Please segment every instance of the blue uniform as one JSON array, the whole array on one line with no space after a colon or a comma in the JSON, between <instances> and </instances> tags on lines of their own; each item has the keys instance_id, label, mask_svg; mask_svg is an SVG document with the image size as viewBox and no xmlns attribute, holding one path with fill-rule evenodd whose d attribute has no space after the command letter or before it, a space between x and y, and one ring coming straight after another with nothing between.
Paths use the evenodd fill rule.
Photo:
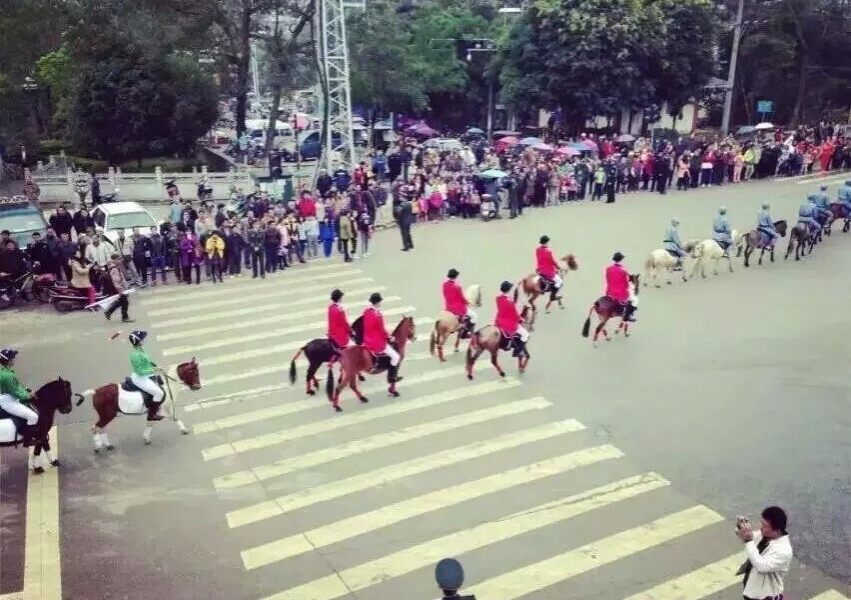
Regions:
<instances>
[{"instance_id":1,"label":"blue uniform","mask_svg":"<svg viewBox=\"0 0 851 600\"><path fill-rule=\"evenodd\" d=\"M733 243L731 235L731 229L726 215L718 215L713 224L713 234L712 239L717 242L725 249Z\"/></svg>"},{"instance_id":2,"label":"blue uniform","mask_svg":"<svg viewBox=\"0 0 851 600\"><path fill-rule=\"evenodd\" d=\"M846 207L846 212L851 212L851 180L845 182L845 185L839 189L838 196L838 200L842 205Z\"/></svg>"},{"instance_id":3,"label":"blue uniform","mask_svg":"<svg viewBox=\"0 0 851 600\"><path fill-rule=\"evenodd\" d=\"M813 217L819 226L826 224L830 218L831 214L829 207L829 200L827 194L822 193L808 195L808 199L813 209Z\"/></svg>"},{"instance_id":4,"label":"blue uniform","mask_svg":"<svg viewBox=\"0 0 851 600\"><path fill-rule=\"evenodd\" d=\"M665 249L679 258L686 257L686 252L682 247L676 226L671 226L665 231L664 248Z\"/></svg>"},{"instance_id":5,"label":"blue uniform","mask_svg":"<svg viewBox=\"0 0 851 600\"><path fill-rule=\"evenodd\" d=\"M814 217L814 202L808 202L801 205L799 209L798 219L798 223L804 223L808 225L808 230L812 231L818 228L819 226Z\"/></svg>"},{"instance_id":6,"label":"blue uniform","mask_svg":"<svg viewBox=\"0 0 851 600\"><path fill-rule=\"evenodd\" d=\"M760 211L758 216L757 229L769 236L769 245L773 245L780 236L775 227L769 211L766 208Z\"/></svg>"}]
</instances>

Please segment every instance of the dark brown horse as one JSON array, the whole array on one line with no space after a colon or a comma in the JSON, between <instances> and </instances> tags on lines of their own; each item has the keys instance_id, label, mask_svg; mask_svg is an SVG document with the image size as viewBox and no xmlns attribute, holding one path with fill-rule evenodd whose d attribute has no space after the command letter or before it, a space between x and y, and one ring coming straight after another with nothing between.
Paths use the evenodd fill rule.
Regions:
<instances>
[{"instance_id":1,"label":"dark brown horse","mask_svg":"<svg viewBox=\"0 0 851 600\"><path fill-rule=\"evenodd\" d=\"M396 380L391 377L388 357L380 357L377 363L371 352L361 345L354 345L341 350L338 362L340 366L340 375L335 387L332 367L329 367L326 383L326 394L334 409L338 412L343 412L338 400L343 389L350 387L362 404L369 400L361 393L357 385L360 378L361 373L376 374L388 371L388 394L393 397L399 396L396 386ZM400 356L400 367L405 355L406 345L416 339L416 329L413 317L405 316L401 320L391 334L391 343ZM362 339L361 318L352 325L358 342Z\"/></svg>"},{"instance_id":2,"label":"dark brown horse","mask_svg":"<svg viewBox=\"0 0 851 600\"><path fill-rule=\"evenodd\" d=\"M120 414L143 415L148 414L141 392L123 389L119 384L111 383L92 390L85 390L77 403L78 407L88 397L92 397L92 403L99 419L92 425L94 452L98 454L103 447L109 450L114 449L104 428ZM177 381L194 391L201 389L199 366L194 358L190 361L177 366L175 370ZM174 398L169 381L175 381L169 374L162 372L161 376L166 378L163 383L166 394L160 404L166 415L175 421L182 434L188 434L188 430L178 417L174 408ZM143 436L146 445L151 444L152 421L148 420ZM128 404L122 406L120 399Z\"/></svg>"},{"instance_id":3,"label":"dark brown horse","mask_svg":"<svg viewBox=\"0 0 851 600\"><path fill-rule=\"evenodd\" d=\"M489 352L491 357L491 363L497 371L500 377L504 377L505 373L501 368L498 361L499 350L510 350L512 341L505 338L497 327L493 325L487 325L474 333L469 344L466 355L466 370L468 379L473 381L473 373L475 362L485 351ZM530 358L529 350L526 347L518 358L518 369L520 373L524 372ZM520 315L524 327L528 329L533 311L529 305L524 305Z\"/></svg>"},{"instance_id":4,"label":"dark brown horse","mask_svg":"<svg viewBox=\"0 0 851 600\"><path fill-rule=\"evenodd\" d=\"M809 225L805 223L797 223L789 232L789 241L784 259L788 259L794 246L795 254L795 260L799 262L801 255L811 254L818 235L814 233ZM807 250L807 244L809 244L809 250Z\"/></svg>"},{"instance_id":5,"label":"dark brown horse","mask_svg":"<svg viewBox=\"0 0 851 600\"><path fill-rule=\"evenodd\" d=\"M34 426L28 426L20 423L18 419L9 419L5 413L0 417L0 424L10 420L9 427L3 427L4 434L0 440L0 447L15 447L19 445L35 448L29 459L29 466L35 473L40 474L44 472L41 460L42 450L52 466L57 467L61 464L51 456L51 450L49 440L49 433L54 424L55 413L66 414L70 413L72 409L72 389L70 383L60 377L38 389L33 396L32 404L38 414L38 420Z\"/></svg>"},{"instance_id":6,"label":"dark brown horse","mask_svg":"<svg viewBox=\"0 0 851 600\"><path fill-rule=\"evenodd\" d=\"M742 242L739 246L736 256L740 256L744 250L744 266L749 268L749 258L756 248L761 250L758 263L761 266L764 254L770 240L768 234L757 229L749 232L743 236ZM785 237L787 229L787 222L784 220L774 222L774 226L781 237ZM770 246L770 260L774 263L774 246Z\"/></svg>"},{"instance_id":7,"label":"dark brown horse","mask_svg":"<svg viewBox=\"0 0 851 600\"><path fill-rule=\"evenodd\" d=\"M528 326L529 331L533 331L535 319L537 315L536 300L545 292L541 290L540 281L540 276L536 273L532 273L524 278L515 286L514 299L515 303L518 301L521 288L525 296L525 304L531 307L531 311ZM559 271L562 276L568 271L573 271L578 269L578 264L573 254L569 254L560 258L566 265L568 269L560 268ZM548 314L553 301L551 298L545 306L545 312ZM563 309L562 299L560 295L554 300L558 303L559 307Z\"/></svg>"},{"instance_id":8,"label":"dark brown horse","mask_svg":"<svg viewBox=\"0 0 851 600\"><path fill-rule=\"evenodd\" d=\"M831 203L829 207L832 214L833 218L829 220L825 227L825 234L830 235L833 220L843 219L843 232L848 232L851 227L851 212L844 204L838 203Z\"/></svg>"},{"instance_id":9,"label":"dark brown horse","mask_svg":"<svg viewBox=\"0 0 851 600\"><path fill-rule=\"evenodd\" d=\"M623 331L625 338L630 336L629 329L630 323L623 320L623 315L624 307L617 301L607 296L602 296L592 304L582 330L582 336L588 338L590 333L591 317L595 312L599 320L593 338L593 345L596 349L598 345L598 338L601 332L607 342L611 339L605 327L606 323L613 317L620 316L621 320L615 332L617 334ZM637 297L640 288L639 284L640 274L631 274L629 277L629 284L633 294Z\"/></svg>"},{"instance_id":10,"label":"dark brown horse","mask_svg":"<svg viewBox=\"0 0 851 600\"><path fill-rule=\"evenodd\" d=\"M306 393L314 396L319 386L319 382L315 375L322 364L327 364L330 366L340 357L340 353L331 341L327 338L316 338L301 347L291 360L289 375L290 383L294 385L297 379L297 372L296 361L303 353L307 359L309 364L306 376Z\"/></svg>"}]
</instances>

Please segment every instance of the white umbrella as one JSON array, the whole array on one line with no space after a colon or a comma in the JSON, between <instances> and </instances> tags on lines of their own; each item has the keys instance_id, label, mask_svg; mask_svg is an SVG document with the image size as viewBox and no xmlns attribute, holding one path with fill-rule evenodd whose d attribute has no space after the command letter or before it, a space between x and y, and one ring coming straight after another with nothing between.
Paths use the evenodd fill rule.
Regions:
<instances>
[{"instance_id":1,"label":"white umbrella","mask_svg":"<svg viewBox=\"0 0 851 600\"><path fill-rule=\"evenodd\" d=\"M774 129L776 127L771 123L767 122L763 122L756 125L755 129L759 131L768 130Z\"/></svg>"}]
</instances>

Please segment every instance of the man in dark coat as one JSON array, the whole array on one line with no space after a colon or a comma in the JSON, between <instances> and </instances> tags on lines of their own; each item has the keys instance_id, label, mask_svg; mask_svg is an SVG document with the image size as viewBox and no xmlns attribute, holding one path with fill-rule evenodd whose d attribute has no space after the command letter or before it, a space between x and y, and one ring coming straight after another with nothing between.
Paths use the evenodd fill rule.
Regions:
<instances>
[{"instance_id":1,"label":"man in dark coat","mask_svg":"<svg viewBox=\"0 0 851 600\"><path fill-rule=\"evenodd\" d=\"M396 217L400 230L402 241L402 251L408 251L414 248L413 241L411 235L411 226L413 222L413 211L410 199L406 194L402 199L396 211Z\"/></svg>"},{"instance_id":2,"label":"man in dark coat","mask_svg":"<svg viewBox=\"0 0 851 600\"><path fill-rule=\"evenodd\" d=\"M50 217L49 222L57 236L61 236L61 234L66 233L70 236L73 225L73 219L64 205L60 205L57 209L56 213Z\"/></svg>"}]
</instances>

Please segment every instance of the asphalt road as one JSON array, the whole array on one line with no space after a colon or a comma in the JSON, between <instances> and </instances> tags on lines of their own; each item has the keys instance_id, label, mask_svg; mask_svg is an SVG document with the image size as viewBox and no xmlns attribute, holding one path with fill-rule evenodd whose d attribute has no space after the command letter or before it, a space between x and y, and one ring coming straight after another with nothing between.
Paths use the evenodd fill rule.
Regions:
<instances>
[{"instance_id":1,"label":"asphalt road","mask_svg":"<svg viewBox=\"0 0 851 600\"><path fill-rule=\"evenodd\" d=\"M812 184L786 180L674 194L623 196L613 205L590 203L529 211L519 219L487 223L456 221L414 228L415 251L402 254L395 230L376 235L370 257L345 267L337 259L253 281L143 291L132 299L138 326L152 332L151 350L166 364L198 357L205 389L181 392L177 401L193 434L184 438L166 421L155 429L153 446L142 446L140 419L122 418L109 431L116 450L98 457L91 452L91 408L76 409L62 426L61 511L64 598L288 598L385 597L428 598L435 595L431 568L444 555L459 555L480 599L581 597L599 599L728 597L740 593L732 573L742 558L731 524L737 514L757 516L768 503L786 507L797 559L787 582L789 597L808 598L830 589L851 596L851 427L847 362L851 317L847 314L849 234L836 233L801 262L776 262L698 280L642 290L638 324L628 340L617 338L595 350L579 333L590 305L602 292L602 272L615 249L625 252L627 267L640 271L648 251L659 247L669 218L680 217L682 238L708 237L718 204L727 204L733 227L751 229L762 200L771 200L773 217L792 219ZM440 307L439 285L449 267L460 269L462 284L480 283L485 290L480 322L491 321L498 282L531 273L536 239L546 232L558 253L574 252L581 268L566 277L566 309L541 316L530 343L532 361L524 376L503 356L508 377L503 381L481 360L474 383L465 381L460 355L441 365L427 354L428 323ZM403 365L402 399L389 400L374 377L365 384L371 403L361 406L347 393L337 416L323 399L303 396L303 361L295 390L285 383L285 367L300 343L324 333L324 296L336 285L344 287L349 314L358 313L372 290L382 291L389 327L405 313L417 316L419 337ZM21 347L19 371L26 380L40 383L63 373L78 390L117 380L127 372L127 341L106 339L119 328L91 315L41 311L0 315L0 343ZM13 558L23 501L20 484L2 492L5 569L0 593L15 591ZM5 481L22 468L22 456L6 454Z\"/></svg>"}]
</instances>

